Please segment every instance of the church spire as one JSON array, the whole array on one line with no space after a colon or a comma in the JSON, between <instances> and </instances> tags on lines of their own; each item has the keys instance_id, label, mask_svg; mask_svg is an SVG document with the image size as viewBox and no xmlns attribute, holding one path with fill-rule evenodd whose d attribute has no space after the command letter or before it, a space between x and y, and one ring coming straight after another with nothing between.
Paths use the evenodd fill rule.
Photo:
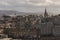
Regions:
<instances>
[{"instance_id":1,"label":"church spire","mask_svg":"<svg viewBox=\"0 0 60 40\"><path fill-rule=\"evenodd\" d=\"M48 17L48 14L45 7L45 10L44 17Z\"/></svg>"}]
</instances>

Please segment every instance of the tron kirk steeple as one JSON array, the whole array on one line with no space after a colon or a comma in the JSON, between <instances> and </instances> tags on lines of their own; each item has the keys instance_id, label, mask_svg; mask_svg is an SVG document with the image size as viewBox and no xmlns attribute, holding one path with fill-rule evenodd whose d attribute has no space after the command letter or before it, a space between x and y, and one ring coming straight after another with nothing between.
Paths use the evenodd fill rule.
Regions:
<instances>
[{"instance_id":1,"label":"tron kirk steeple","mask_svg":"<svg viewBox=\"0 0 60 40\"><path fill-rule=\"evenodd\" d=\"M46 8L45 9L44 17L48 17L48 14Z\"/></svg>"}]
</instances>

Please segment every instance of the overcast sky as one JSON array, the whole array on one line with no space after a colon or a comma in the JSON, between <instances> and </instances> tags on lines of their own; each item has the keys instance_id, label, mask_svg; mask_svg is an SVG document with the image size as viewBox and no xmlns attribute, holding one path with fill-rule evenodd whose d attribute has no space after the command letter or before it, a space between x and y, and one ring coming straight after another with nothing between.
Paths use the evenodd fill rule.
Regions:
<instances>
[{"instance_id":1,"label":"overcast sky","mask_svg":"<svg viewBox=\"0 0 60 40\"><path fill-rule=\"evenodd\" d=\"M15 10L25 12L43 12L45 8L46 8L48 12L51 12L56 14L57 12L60 13L60 0L0 0L0 10Z\"/></svg>"}]
</instances>

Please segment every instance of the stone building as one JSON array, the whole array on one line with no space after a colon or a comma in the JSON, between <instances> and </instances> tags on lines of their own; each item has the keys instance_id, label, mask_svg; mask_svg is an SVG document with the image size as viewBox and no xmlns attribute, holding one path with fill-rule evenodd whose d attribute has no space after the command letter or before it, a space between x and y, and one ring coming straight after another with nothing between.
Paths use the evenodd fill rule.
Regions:
<instances>
[{"instance_id":1,"label":"stone building","mask_svg":"<svg viewBox=\"0 0 60 40\"><path fill-rule=\"evenodd\" d=\"M4 34L5 23L4 20L0 20L0 34Z\"/></svg>"},{"instance_id":2,"label":"stone building","mask_svg":"<svg viewBox=\"0 0 60 40\"><path fill-rule=\"evenodd\" d=\"M47 35L45 36L52 35L52 30L53 24L50 22L46 22L48 23L42 23L41 25L40 32L41 30L41 35Z\"/></svg>"},{"instance_id":3,"label":"stone building","mask_svg":"<svg viewBox=\"0 0 60 40\"><path fill-rule=\"evenodd\" d=\"M53 25L54 23L53 34L55 36L60 36L60 16L59 15L54 17L54 20Z\"/></svg>"}]
</instances>

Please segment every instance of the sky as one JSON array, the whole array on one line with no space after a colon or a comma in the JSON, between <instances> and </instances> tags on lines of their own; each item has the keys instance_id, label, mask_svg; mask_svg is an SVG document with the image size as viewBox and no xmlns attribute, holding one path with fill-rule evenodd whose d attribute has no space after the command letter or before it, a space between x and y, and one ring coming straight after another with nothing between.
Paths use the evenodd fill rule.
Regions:
<instances>
[{"instance_id":1,"label":"sky","mask_svg":"<svg viewBox=\"0 0 60 40\"><path fill-rule=\"evenodd\" d=\"M0 0L0 10L14 10L22 12L36 12L41 13L39 12L44 12L45 7L49 13L56 13L54 14L58 13L56 14L60 13L60 0Z\"/></svg>"}]
</instances>

